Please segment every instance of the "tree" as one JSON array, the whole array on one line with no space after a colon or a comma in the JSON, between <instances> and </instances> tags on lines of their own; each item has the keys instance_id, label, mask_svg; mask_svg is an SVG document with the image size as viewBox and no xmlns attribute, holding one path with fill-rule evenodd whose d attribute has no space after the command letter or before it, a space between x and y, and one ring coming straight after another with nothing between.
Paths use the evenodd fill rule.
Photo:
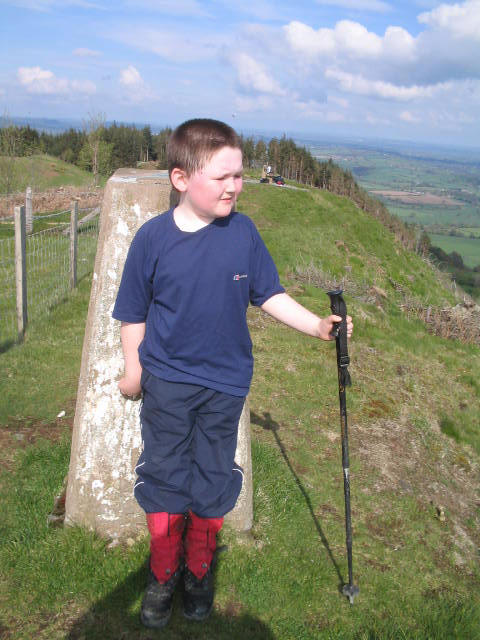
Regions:
<instances>
[{"instance_id":1,"label":"tree","mask_svg":"<svg viewBox=\"0 0 480 640\"><path fill-rule=\"evenodd\" d=\"M78 165L85 170L90 171L94 174L95 185L98 185L98 179L99 175L108 176L113 172L113 144L99 139L95 147L94 157L92 154L92 149L88 142L85 143L80 152L78 160ZM95 171L93 163L95 160Z\"/></svg>"},{"instance_id":2,"label":"tree","mask_svg":"<svg viewBox=\"0 0 480 640\"><path fill-rule=\"evenodd\" d=\"M253 138L249 137L250 138L242 138L243 161L246 167L250 168L254 165L255 147Z\"/></svg>"},{"instance_id":3,"label":"tree","mask_svg":"<svg viewBox=\"0 0 480 640\"><path fill-rule=\"evenodd\" d=\"M147 162L153 158L153 139L150 126L145 126L142 130L142 160Z\"/></svg>"},{"instance_id":4,"label":"tree","mask_svg":"<svg viewBox=\"0 0 480 640\"><path fill-rule=\"evenodd\" d=\"M267 159L267 149L266 145L264 141L260 139L257 143L255 147L255 161L256 165L261 167L266 163Z\"/></svg>"},{"instance_id":5,"label":"tree","mask_svg":"<svg viewBox=\"0 0 480 640\"><path fill-rule=\"evenodd\" d=\"M101 113L90 113L88 121L84 122L84 129L86 136L86 141L80 153L79 161L79 165L85 168L89 167L94 176L94 182L97 186L99 173L105 175L111 170L113 146L107 143L103 140L105 129L105 114Z\"/></svg>"},{"instance_id":6,"label":"tree","mask_svg":"<svg viewBox=\"0 0 480 640\"><path fill-rule=\"evenodd\" d=\"M19 171L17 161L17 156L19 155L20 139L18 128L14 126L6 113L3 117L5 124L0 130L0 192L4 193L8 196L18 188Z\"/></svg>"},{"instance_id":7,"label":"tree","mask_svg":"<svg viewBox=\"0 0 480 640\"><path fill-rule=\"evenodd\" d=\"M154 143L156 154L156 161L158 169L167 169L167 151L168 141L172 132L172 128L168 127L160 131L154 138Z\"/></svg>"}]
</instances>

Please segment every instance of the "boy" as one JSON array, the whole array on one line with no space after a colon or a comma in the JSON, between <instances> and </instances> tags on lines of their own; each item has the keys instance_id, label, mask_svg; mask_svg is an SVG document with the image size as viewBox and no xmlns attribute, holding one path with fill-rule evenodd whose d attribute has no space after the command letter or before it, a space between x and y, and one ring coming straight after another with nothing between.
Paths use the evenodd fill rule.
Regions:
<instances>
[{"instance_id":1,"label":"boy","mask_svg":"<svg viewBox=\"0 0 480 640\"><path fill-rule=\"evenodd\" d=\"M184 573L184 616L191 620L204 620L213 606L213 562L216 546L216 535L221 528L224 515L233 508L242 485L242 472L234 463L238 422L254 369L246 313L249 301L292 328L328 341L333 324L341 319L333 315L322 320L289 297L281 286L275 265L251 220L235 211L235 202L242 189L242 143L233 129L217 120L197 119L185 122L172 133L168 149L168 167L171 184L181 194L178 206L148 221L138 231L129 250L113 315L120 322L126 373L119 383L121 393L130 397L143 393L141 420L143 448L136 470L135 497L145 511L151 539L149 581L143 598L141 617L144 626L162 628L170 618L174 589ZM348 317L348 336L354 327Z\"/></svg>"}]
</instances>

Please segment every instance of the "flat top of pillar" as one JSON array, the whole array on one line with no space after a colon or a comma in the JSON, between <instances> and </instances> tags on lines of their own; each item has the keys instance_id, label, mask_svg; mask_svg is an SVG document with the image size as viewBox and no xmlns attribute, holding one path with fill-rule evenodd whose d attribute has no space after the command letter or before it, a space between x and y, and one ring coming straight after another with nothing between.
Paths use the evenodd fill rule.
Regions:
<instances>
[{"instance_id":1,"label":"flat top of pillar","mask_svg":"<svg viewBox=\"0 0 480 640\"><path fill-rule=\"evenodd\" d=\"M138 183L154 181L156 182L169 183L168 171L166 170L138 169L130 168L121 168L116 170L114 174L110 177L109 182Z\"/></svg>"}]
</instances>

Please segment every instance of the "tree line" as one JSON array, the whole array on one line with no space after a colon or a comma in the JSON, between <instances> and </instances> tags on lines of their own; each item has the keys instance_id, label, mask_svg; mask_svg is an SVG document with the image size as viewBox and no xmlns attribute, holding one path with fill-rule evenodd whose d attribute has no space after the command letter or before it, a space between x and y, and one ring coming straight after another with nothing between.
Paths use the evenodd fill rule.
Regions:
<instances>
[{"instance_id":1,"label":"tree line","mask_svg":"<svg viewBox=\"0 0 480 640\"><path fill-rule=\"evenodd\" d=\"M91 172L97 182L99 176L109 176L119 167L137 167L139 162L149 162L161 170L167 167L167 143L173 129L167 126L154 135L148 125L138 128L133 125L112 123L107 126L102 115L89 117L82 130L72 128L62 133L39 132L28 125L20 127L11 124L0 129L0 158L26 156L41 153L50 154ZM478 294L478 267L472 270L465 266L459 255L448 255L432 245L426 233L419 236L415 229L390 213L386 206L357 184L351 172L342 168L331 160L319 161L304 147L298 146L292 139L285 136L267 141L261 138L241 137L245 168L252 170L259 169L265 165L270 165L274 173L301 184L318 188L349 198L361 209L368 212L384 224L404 247L424 255L430 255L445 266L465 289L473 295ZM9 173L5 170L4 177Z\"/></svg>"},{"instance_id":2,"label":"tree line","mask_svg":"<svg viewBox=\"0 0 480 640\"><path fill-rule=\"evenodd\" d=\"M53 155L93 173L96 183L99 176L108 176L120 167L137 167L139 162L152 162L159 168L166 169L166 155L168 139L172 131L169 126L154 135L149 125L139 128L133 125L112 123L107 126L102 116L92 116L81 130L71 128L61 133L39 132L27 125L20 127L12 125L0 129L0 155L22 156L43 153ZM391 230L405 248L414 249L417 245L414 232L398 218L391 215L385 205L371 196L357 184L351 172L342 168L331 160L319 161L304 147L299 146L290 138L284 137L269 140L242 137L242 142L245 168L256 169L266 164L271 165L274 172L302 184L327 190L338 195L349 197L360 208L369 212Z\"/></svg>"}]
</instances>

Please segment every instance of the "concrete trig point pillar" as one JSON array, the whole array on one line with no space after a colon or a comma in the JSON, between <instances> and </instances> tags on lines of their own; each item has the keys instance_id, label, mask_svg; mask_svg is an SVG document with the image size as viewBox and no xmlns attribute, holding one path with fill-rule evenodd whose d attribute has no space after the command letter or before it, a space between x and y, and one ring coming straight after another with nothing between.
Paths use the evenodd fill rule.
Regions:
<instances>
[{"instance_id":1,"label":"concrete trig point pillar","mask_svg":"<svg viewBox=\"0 0 480 640\"><path fill-rule=\"evenodd\" d=\"M123 539L140 535L146 530L145 516L132 495L135 478L134 467L140 453L141 443L139 416L139 402L124 399L118 391L117 382L123 373L123 358L120 340L120 323L111 317L127 252L134 234L141 224L158 213L167 210L174 200L167 172L130 169L120 169L109 180L106 187L101 214L99 238L84 342L73 433L66 501L66 524L86 526L105 537ZM244 469L244 484L236 506L226 518L235 529L246 532L252 525L252 482L249 411L247 402L240 419L236 462Z\"/></svg>"}]
</instances>

